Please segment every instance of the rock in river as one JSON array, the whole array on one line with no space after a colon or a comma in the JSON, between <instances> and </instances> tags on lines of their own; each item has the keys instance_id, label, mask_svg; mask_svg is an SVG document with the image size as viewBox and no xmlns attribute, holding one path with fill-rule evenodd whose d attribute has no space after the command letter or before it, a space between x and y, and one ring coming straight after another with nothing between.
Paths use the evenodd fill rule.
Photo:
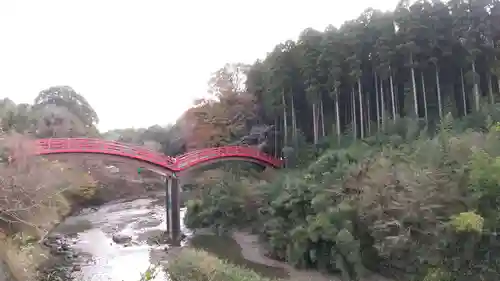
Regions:
<instances>
[{"instance_id":1,"label":"rock in river","mask_svg":"<svg viewBox=\"0 0 500 281\"><path fill-rule=\"evenodd\" d=\"M120 234L114 234L112 238L113 241L118 244L125 244L131 241L132 239L132 237L128 235Z\"/></svg>"}]
</instances>

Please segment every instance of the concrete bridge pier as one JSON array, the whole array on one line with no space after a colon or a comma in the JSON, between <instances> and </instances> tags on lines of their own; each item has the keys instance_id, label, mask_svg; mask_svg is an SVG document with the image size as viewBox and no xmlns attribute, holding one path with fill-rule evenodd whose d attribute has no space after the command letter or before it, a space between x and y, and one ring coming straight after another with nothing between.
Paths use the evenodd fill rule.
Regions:
<instances>
[{"instance_id":1,"label":"concrete bridge pier","mask_svg":"<svg viewBox=\"0 0 500 281\"><path fill-rule=\"evenodd\" d=\"M179 178L174 175L166 177L166 195L165 199L166 207L166 217L167 233L169 236L171 243L175 246L180 246L181 238L181 229L180 206L180 194L181 186Z\"/></svg>"}]
</instances>

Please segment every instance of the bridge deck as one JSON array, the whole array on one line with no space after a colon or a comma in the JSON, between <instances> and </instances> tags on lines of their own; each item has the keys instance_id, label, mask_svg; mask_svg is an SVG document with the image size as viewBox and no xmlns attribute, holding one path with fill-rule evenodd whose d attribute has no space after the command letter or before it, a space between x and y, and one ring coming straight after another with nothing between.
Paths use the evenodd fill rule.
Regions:
<instances>
[{"instance_id":1,"label":"bridge deck","mask_svg":"<svg viewBox=\"0 0 500 281\"><path fill-rule=\"evenodd\" d=\"M72 153L102 154L118 156L137 160L158 166L173 172L183 171L198 165L220 161L233 160L237 160L253 162L265 166L271 166L279 169L282 165L282 160L271 156L254 148L241 146L232 146L209 148L191 151L176 157L167 156L160 153L142 147L118 142L99 139L81 138L52 138L50 139L39 139L33 141L33 148L30 152L35 155L63 154Z\"/></svg>"}]
</instances>

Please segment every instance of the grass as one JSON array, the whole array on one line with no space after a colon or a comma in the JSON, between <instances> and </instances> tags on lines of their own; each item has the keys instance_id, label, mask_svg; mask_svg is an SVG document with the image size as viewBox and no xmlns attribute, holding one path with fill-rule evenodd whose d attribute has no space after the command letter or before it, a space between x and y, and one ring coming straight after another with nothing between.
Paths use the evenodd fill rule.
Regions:
<instances>
[{"instance_id":1,"label":"grass","mask_svg":"<svg viewBox=\"0 0 500 281\"><path fill-rule=\"evenodd\" d=\"M242 250L238 243L231 237L226 235L224 236L205 234L203 235L196 235L192 238L191 242L194 248L208 252L228 261L238 266L249 269L267 277L274 278L287 278L288 276L286 270L282 268L269 266L264 264L256 263L246 260L241 253Z\"/></svg>"},{"instance_id":2,"label":"grass","mask_svg":"<svg viewBox=\"0 0 500 281\"><path fill-rule=\"evenodd\" d=\"M206 251L184 248L173 261L168 264L168 271L172 281L222 281L227 280L250 281L270 281L275 279L264 277L250 269L229 263L226 261L206 252Z\"/></svg>"}]
</instances>

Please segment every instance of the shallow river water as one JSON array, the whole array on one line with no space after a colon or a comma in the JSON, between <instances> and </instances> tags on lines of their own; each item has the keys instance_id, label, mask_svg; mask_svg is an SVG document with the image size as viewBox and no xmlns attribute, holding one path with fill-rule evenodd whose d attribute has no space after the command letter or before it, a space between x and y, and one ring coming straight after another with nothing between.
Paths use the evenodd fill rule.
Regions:
<instances>
[{"instance_id":1,"label":"shallow river water","mask_svg":"<svg viewBox=\"0 0 500 281\"><path fill-rule=\"evenodd\" d=\"M113 202L97 208L84 209L77 215L69 217L52 232L55 234L59 234L68 238L72 249L79 257L72 262L77 266L72 275L75 280L90 281L139 281L141 273L145 271L154 260L155 252L165 253L165 245L155 245L154 240L165 230L165 210L161 205L162 200L154 198L120 202ZM154 280L167 280L163 272ZM113 237L118 237L120 241L114 241ZM183 229L187 234L190 231Z\"/></svg>"},{"instance_id":2,"label":"shallow river water","mask_svg":"<svg viewBox=\"0 0 500 281\"><path fill-rule=\"evenodd\" d=\"M45 269L51 277L54 271L60 277L46 281L71 279L75 281L140 281L142 273L146 271L150 265L165 262L168 258L169 253L176 251L160 241L166 227L165 222L164 194L158 193L147 198L125 201L115 201L96 208L88 208L75 215L69 217L57 227L53 231L44 242L58 258L54 258L53 265ZM186 238L181 246L187 246L201 248L210 252L233 263L250 268L264 276L281 278L291 281L335 281L340 279L334 276L327 276L315 271L304 271L295 269L284 263L267 258L256 236L247 233L235 232L231 236L222 237L198 231L196 235L182 225L182 230ZM168 276L162 269L153 281L168 281ZM371 276L362 281L389 281L379 276ZM181 216L184 217L185 209L181 209Z\"/></svg>"},{"instance_id":3,"label":"shallow river water","mask_svg":"<svg viewBox=\"0 0 500 281\"><path fill-rule=\"evenodd\" d=\"M95 208L88 208L68 218L52 231L51 236L63 237L74 255L68 265L71 269L73 280L84 281L139 281L141 274L145 272L149 266L167 258L169 245L159 243L161 235L165 229L165 219L164 198L163 194L156 194L147 199L140 199L129 201L117 201ZM288 277L286 271L281 267L272 267L264 261L259 263L247 260L242 256L241 249L238 243L231 238L225 237L224 238L207 234L194 236L190 230L182 226L182 230L186 237L185 241L191 241L193 246L202 248L238 264L243 265L270 277ZM168 280L167 275L162 270L153 281L163 281ZM181 217L185 215L185 209L181 209ZM187 242L183 242L184 247Z\"/></svg>"}]
</instances>

